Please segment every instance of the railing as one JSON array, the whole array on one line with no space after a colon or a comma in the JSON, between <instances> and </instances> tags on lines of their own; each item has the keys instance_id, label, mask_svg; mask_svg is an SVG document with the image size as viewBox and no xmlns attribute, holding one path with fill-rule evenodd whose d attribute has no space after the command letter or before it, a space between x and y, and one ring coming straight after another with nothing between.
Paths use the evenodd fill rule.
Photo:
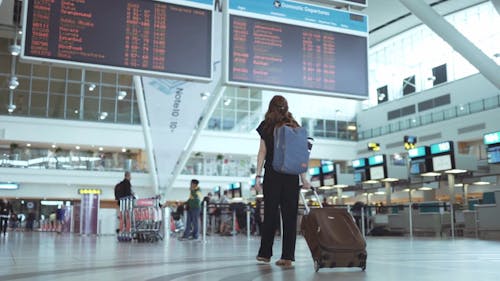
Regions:
<instances>
[{"instance_id":1,"label":"railing","mask_svg":"<svg viewBox=\"0 0 500 281\"><path fill-rule=\"evenodd\" d=\"M101 155L93 155L85 153L69 152L57 155L45 149L35 149L26 150L23 152L10 152L7 150L0 150L0 167L7 168L51 169L74 170L108 171L123 171L140 172L142 173L147 172L145 163L132 159L128 159L119 153L112 154L110 157Z\"/></svg>"},{"instance_id":2,"label":"railing","mask_svg":"<svg viewBox=\"0 0 500 281\"><path fill-rule=\"evenodd\" d=\"M384 135L434 123L452 119L476 113L498 108L500 107L500 95L499 95L483 99L465 104L456 106L439 111L428 113L391 123L387 125L358 132L358 140L364 140Z\"/></svg>"}]
</instances>

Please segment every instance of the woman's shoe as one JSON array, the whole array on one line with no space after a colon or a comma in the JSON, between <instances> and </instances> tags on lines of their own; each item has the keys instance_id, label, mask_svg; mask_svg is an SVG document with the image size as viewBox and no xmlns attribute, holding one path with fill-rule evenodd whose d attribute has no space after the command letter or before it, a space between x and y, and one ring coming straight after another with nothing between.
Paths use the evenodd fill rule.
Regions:
<instances>
[{"instance_id":1,"label":"woman's shoe","mask_svg":"<svg viewBox=\"0 0 500 281\"><path fill-rule=\"evenodd\" d=\"M270 262L270 258L268 258L257 256L256 259L257 261L262 262L268 263Z\"/></svg>"},{"instance_id":2,"label":"woman's shoe","mask_svg":"<svg viewBox=\"0 0 500 281\"><path fill-rule=\"evenodd\" d=\"M285 267L292 267L292 262L293 261L284 259L280 259L274 263L278 266Z\"/></svg>"}]
</instances>

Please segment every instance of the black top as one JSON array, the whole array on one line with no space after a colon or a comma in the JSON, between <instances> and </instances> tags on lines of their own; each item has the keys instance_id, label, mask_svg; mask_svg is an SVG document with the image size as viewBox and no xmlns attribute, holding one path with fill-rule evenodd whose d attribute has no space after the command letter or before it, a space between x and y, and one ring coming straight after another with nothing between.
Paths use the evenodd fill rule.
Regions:
<instances>
[{"instance_id":1,"label":"black top","mask_svg":"<svg viewBox=\"0 0 500 281\"><path fill-rule=\"evenodd\" d=\"M4 203L3 200L0 200L0 215L4 216L8 216L10 212L14 212L13 211L12 205L8 202Z\"/></svg>"},{"instance_id":2,"label":"black top","mask_svg":"<svg viewBox=\"0 0 500 281\"><path fill-rule=\"evenodd\" d=\"M272 169L272 165L274 154L274 133L273 131L269 132L267 132L264 128L265 121L262 121L256 130L264 141L266 146L266 153L264 167L266 169Z\"/></svg>"},{"instance_id":3,"label":"black top","mask_svg":"<svg viewBox=\"0 0 500 281\"><path fill-rule=\"evenodd\" d=\"M132 196L131 184L129 180L125 178L119 183L115 186L115 199L118 200L123 197Z\"/></svg>"}]
</instances>

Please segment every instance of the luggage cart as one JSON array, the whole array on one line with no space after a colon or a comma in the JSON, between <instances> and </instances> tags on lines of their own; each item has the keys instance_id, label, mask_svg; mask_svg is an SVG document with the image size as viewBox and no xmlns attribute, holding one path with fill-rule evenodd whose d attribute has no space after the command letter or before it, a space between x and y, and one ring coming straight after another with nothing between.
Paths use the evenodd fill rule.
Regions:
<instances>
[{"instance_id":1,"label":"luggage cart","mask_svg":"<svg viewBox=\"0 0 500 281\"><path fill-rule=\"evenodd\" d=\"M132 196L128 196L120 198L119 211L118 215L119 223L119 231L117 235L118 241L130 241L133 239L132 224L132 212L135 198Z\"/></svg>"},{"instance_id":2,"label":"luggage cart","mask_svg":"<svg viewBox=\"0 0 500 281\"><path fill-rule=\"evenodd\" d=\"M159 206L160 202L160 196L150 198L136 199L133 197L126 197L120 198L119 222L119 232L117 236L118 241L131 241L135 239L139 242L155 242L164 238L160 234L162 219L162 211Z\"/></svg>"},{"instance_id":3,"label":"luggage cart","mask_svg":"<svg viewBox=\"0 0 500 281\"><path fill-rule=\"evenodd\" d=\"M134 203L133 210L132 223L134 231L134 238L141 242L155 242L163 239L160 233L160 231L162 220L162 214L160 206L160 196L150 198L140 199L135 200L135 205Z\"/></svg>"}]
</instances>

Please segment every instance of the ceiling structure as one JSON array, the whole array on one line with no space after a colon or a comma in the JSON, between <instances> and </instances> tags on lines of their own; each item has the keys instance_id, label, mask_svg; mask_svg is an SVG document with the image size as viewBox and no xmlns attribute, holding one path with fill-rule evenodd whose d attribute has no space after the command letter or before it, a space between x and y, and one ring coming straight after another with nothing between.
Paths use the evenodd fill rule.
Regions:
<instances>
[{"instance_id":1,"label":"ceiling structure","mask_svg":"<svg viewBox=\"0 0 500 281\"><path fill-rule=\"evenodd\" d=\"M373 46L388 38L404 31L416 25L420 24L420 20L413 16L407 8L398 0L367 0L368 7L364 8L360 12L367 15L369 20L370 40L370 45ZM487 1L483 0L414 0L417 1L424 1L433 7L439 14L444 15ZM13 37L13 13L15 0L0 0L0 37ZM333 7L338 7L334 0L304 0L303 2L330 6ZM266 0L271 2L273 0ZM495 0L490 1L495 2Z\"/></svg>"}]
</instances>

